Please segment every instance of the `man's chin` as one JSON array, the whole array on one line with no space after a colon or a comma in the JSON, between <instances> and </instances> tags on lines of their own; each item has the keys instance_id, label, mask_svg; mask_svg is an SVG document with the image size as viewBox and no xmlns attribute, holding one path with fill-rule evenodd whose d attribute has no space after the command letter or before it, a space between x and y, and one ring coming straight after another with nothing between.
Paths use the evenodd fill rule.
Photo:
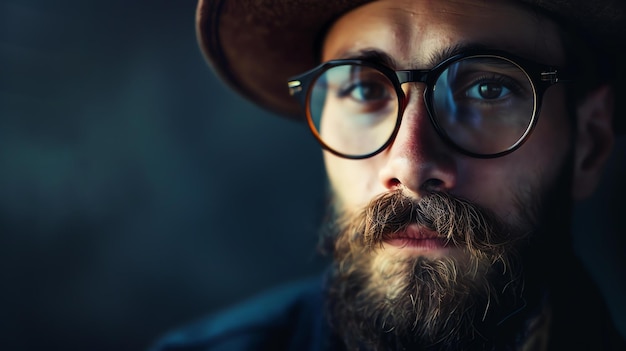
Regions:
<instances>
[{"instance_id":1,"label":"man's chin","mask_svg":"<svg viewBox=\"0 0 626 351\"><path fill-rule=\"evenodd\" d=\"M470 335L476 332L477 321L481 320L485 312L484 306L490 292L483 290L487 283L489 265L481 263L471 268L455 259L454 255L439 253L442 257L433 258L427 257L434 252L424 253L413 248L401 247L392 247L388 250L384 248L371 253L365 268L358 263L359 268L341 277L336 276L331 286L332 313L333 318L339 325L344 338L352 341L357 349L364 340L373 349L422 347L438 343L458 344L463 339L473 339ZM459 251L459 249L444 249Z\"/></svg>"},{"instance_id":2,"label":"man's chin","mask_svg":"<svg viewBox=\"0 0 626 351\"><path fill-rule=\"evenodd\" d=\"M482 348L485 341L478 335L489 335L502 319L518 308L522 286L519 267L518 245L528 232L498 218L493 212L444 193L432 194L416 202L398 192L386 194L376 199L358 216L342 218L338 221L334 250L335 259L328 299L333 326L351 349L430 349L437 348L446 349L446 344L469 349Z\"/></svg>"}]
</instances>

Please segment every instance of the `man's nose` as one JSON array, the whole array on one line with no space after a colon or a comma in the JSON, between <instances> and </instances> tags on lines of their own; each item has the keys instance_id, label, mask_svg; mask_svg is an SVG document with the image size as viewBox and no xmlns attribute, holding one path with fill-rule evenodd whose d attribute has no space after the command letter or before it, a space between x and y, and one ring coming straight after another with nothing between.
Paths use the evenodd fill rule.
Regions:
<instances>
[{"instance_id":1,"label":"man's nose","mask_svg":"<svg viewBox=\"0 0 626 351\"><path fill-rule=\"evenodd\" d=\"M380 156L386 158L383 168L379 171L379 178L383 186L389 190L401 187L412 192L419 197L431 192L444 191L450 191L456 186L457 178L457 169L455 151L440 138L431 122L421 93L423 89L411 89L407 95L407 103L403 113L402 121L397 134L391 145Z\"/></svg>"}]
</instances>

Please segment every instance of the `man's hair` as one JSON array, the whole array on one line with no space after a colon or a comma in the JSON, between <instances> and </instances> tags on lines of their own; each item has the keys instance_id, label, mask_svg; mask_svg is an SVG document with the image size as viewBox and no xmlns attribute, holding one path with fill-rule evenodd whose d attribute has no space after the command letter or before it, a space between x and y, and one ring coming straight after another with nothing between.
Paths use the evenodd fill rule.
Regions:
<instances>
[{"instance_id":1,"label":"man's hair","mask_svg":"<svg viewBox=\"0 0 626 351\"><path fill-rule=\"evenodd\" d=\"M545 16L554 20L557 24L566 62L564 69L572 81L565 83L566 97L565 101L568 114L575 123L577 105L593 90L605 84L617 89L616 74L619 66L618 61L619 55L609 49L607 45L597 38L592 37L590 33L570 22L553 18L546 14ZM614 124L623 123L619 118L615 118ZM571 127L576 127L574 122ZM615 116L618 116L617 110Z\"/></svg>"}]
</instances>

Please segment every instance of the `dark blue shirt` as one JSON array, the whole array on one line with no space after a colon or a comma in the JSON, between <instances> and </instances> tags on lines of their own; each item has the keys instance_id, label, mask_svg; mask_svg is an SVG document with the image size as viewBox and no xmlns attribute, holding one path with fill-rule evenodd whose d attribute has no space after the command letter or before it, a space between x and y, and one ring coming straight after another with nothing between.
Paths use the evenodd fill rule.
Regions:
<instances>
[{"instance_id":1,"label":"dark blue shirt","mask_svg":"<svg viewBox=\"0 0 626 351\"><path fill-rule=\"evenodd\" d=\"M314 351L323 350L338 350L337 340L332 340L327 325L324 312L323 279L320 277L296 282L265 293L224 312L196 322L166 335L151 351L181 351L272 350Z\"/></svg>"},{"instance_id":2,"label":"dark blue shirt","mask_svg":"<svg viewBox=\"0 0 626 351\"><path fill-rule=\"evenodd\" d=\"M149 351L333 351L345 350L343 343L330 330L325 313L325 296L324 279L320 277L295 282L267 292L225 311L195 322L169 333L155 344ZM550 329L549 350L626 350L626 343L621 335L617 332L597 290L592 288L593 284L586 274L578 274L567 278L568 284L566 289L557 289L550 302L554 312ZM505 350L514 350L515 346L506 346Z\"/></svg>"}]
</instances>

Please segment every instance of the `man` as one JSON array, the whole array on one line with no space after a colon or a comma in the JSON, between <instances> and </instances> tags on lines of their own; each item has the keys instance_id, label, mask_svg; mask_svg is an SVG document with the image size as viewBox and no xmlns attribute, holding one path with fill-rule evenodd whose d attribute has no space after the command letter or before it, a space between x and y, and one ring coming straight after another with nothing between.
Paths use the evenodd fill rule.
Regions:
<instances>
[{"instance_id":1,"label":"man","mask_svg":"<svg viewBox=\"0 0 626 351\"><path fill-rule=\"evenodd\" d=\"M155 349L160 350L623 350L626 344L614 328L602 299L571 249L570 219L573 203L590 195L599 181L616 133L624 130L621 100L624 96L617 83L626 76L615 45L626 40L626 7L623 2L438 0L328 1L199 1L198 31L205 54L218 74L242 94L265 107L285 115L304 117L322 146L333 201L323 235L324 249L334 256L332 267L321 281L300 283L169 335Z\"/></svg>"}]
</instances>

